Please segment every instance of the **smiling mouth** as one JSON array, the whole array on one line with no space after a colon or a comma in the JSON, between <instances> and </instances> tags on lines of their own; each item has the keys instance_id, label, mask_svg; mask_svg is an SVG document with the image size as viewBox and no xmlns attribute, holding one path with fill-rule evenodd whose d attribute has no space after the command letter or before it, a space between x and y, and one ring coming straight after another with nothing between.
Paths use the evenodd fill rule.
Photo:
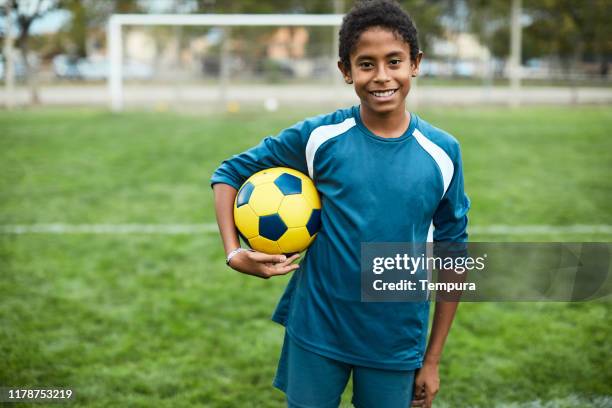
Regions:
<instances>
[{"instance_id":1,"label":"smiling mouth","mask_svg":"<svg viewBox=\"0 0 612 408\"><path fill-rule=\"evenodd\" d=\"M399 89L390 89L392 90L376 91L371 91L370 93L376 97L380 97L384 98L385 97L389 97L393 95Z\"/></svg>"}]
</instances>

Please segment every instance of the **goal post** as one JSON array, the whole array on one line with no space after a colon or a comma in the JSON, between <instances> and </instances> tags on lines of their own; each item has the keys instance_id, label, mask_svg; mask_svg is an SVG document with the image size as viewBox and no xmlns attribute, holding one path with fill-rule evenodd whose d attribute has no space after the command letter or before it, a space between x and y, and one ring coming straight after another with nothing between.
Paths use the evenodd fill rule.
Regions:
<instances>
[{"instance_id":1,"label":"goal post","mask_svg":"<svg viewBox=\"0 0 612 408\"><path fill-rule=\"evenodd\" d=\"M123 84L123 50L122 27L127 25L142 26L204 26L221 27L244 26L276 26L280 27L297 26L317 26L340 27L343 18L343 14L115 14L110 17L107 27L107 47L109 67L108 79L108 88L111 110L117 112L123 110L124 105Z\"/></svg>"}]
</instances>

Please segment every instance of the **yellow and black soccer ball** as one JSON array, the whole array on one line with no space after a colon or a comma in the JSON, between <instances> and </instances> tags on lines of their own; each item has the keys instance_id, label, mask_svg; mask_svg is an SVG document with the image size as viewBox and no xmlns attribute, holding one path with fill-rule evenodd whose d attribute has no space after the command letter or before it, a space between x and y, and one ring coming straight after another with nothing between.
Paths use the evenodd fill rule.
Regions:
<instances>
[{"instance_id":1,"label":"yellow and black soccer ball","mask_svg":"<svg viewBox=\"0 0 612 408\"><path fill-rule=\"evenodd\" d=\"M317 191L311 179L300 172L289 168L279 167L263 170L253 175L243 184L238 192L234 205L234 220L240 234L250 247L258 251L270 254L293 253L304 251L313 241L320 227L321 221L321 202Z\"/></svg>"}]
</instances>

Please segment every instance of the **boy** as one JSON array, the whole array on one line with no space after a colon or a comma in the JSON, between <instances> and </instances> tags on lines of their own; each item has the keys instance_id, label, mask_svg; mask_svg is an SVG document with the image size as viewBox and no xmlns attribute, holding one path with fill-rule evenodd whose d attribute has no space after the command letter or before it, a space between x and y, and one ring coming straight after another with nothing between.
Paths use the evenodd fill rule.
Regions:
<instances>
[{"instance_id":1,"label":"boy","mask_svg":"<svg viewBox=\"0 0 612 408\"><path fill-rule=\"evenodd\" d=\"M396 3L389 0L360 2L345 17L340 31L339 68L346 82L353 85L361 105L303 121L273 137L266 138L257 146L224 162L212 176L218 222L229 266L241 272L265 278L295 271L272 319L286 327L285 338L274 385L285 392L289 407L337 407L351 372L353 376L353 404L357 407L386 407L430 406L439 386L438 365L443 346L456 311L457 303L437 303L429 342L425 351L429 309L429 302L360 302L360 248L362 242L385 242L466 241L468 199L464 192L460 152L457 140L405 110L405 99L410 89L411 79L417 75L422 54L419 50L416 29L411 19ZM237 190L250 175L260 170L278 166L290 167L310 175L322 198L321 230L298 268L293 262L298 256L269 255L241 249L233 221L232 208Z\"/></svg>"}]
</instances>

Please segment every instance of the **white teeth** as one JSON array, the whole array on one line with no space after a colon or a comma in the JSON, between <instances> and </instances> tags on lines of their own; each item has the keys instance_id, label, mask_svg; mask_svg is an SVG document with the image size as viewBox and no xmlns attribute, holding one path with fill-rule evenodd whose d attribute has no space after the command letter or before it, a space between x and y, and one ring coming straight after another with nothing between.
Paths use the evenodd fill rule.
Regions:
<instances>
[{"instance_id":1,"label":"white teeth","mask_svg":"<svg viewBox=\"0 0 612 408\"><path fill-rule=\"evenodd\" d=\"M395 92L395 90L388 90L390 91L378 92L376 91L372 92L374 96L379 97L385 97L393 95Z\"/></svg>"}]
</instances>

